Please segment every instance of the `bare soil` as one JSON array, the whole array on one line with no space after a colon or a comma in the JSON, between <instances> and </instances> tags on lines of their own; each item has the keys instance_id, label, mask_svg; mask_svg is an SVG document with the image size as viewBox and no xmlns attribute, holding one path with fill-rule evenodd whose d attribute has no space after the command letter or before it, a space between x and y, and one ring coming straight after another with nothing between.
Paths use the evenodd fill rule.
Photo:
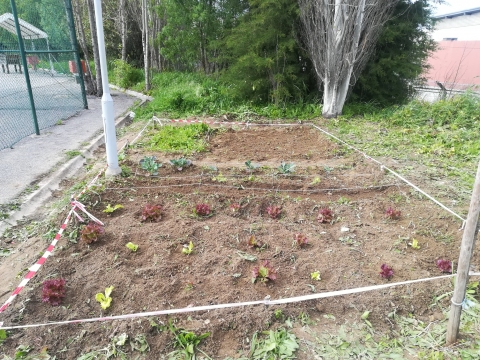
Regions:
<instances>
[{"instance_id":1,"label":"bare soil","mask_svg":"<svg viewBox=\"0 0 480 360\"><path fill-rule=\"evenodd\" d=\"M437 276L442 274L435 262L440 258L457 261L461 234L459 221L360 155L345 150L308 125L288 128L262 127L222 131L210 138L208 152L189 156L194 164L180 172L166 162L176 156L132 148L123 164L132 170L132 176L105 182L105 188L90 192L81 200L93 214L105 223L105 234L96 242L88 245L65 236L35 277L0 318L7 325L31 324L207 305L261 300L268 296L275 299ZM437 316L430 307L434 295L449 291L450 280L437 280L383 290L277 306L256 306L173 315L177 326L199 333L210 332L210 336L201 342L200 349L216 360L248 353L248 339L257 331L279 326L287 318L296 319L307 316L318 321L312 327L323 330L352 318L358 318L366 309L371 312L370 320L378 333L388 333L393 325L386 318L387 313L412 314L420 318ZM157 332L146 318L135 319L13 330L1 349L12 356L18 344L29 345L37 351L45 347L59 359L74 359L89 351L106 346L114 335L125 333L132 337L145 333L151 350L144 358L162 358L173 349L171 333ZM42 281L60 277L67 281L66 295L61 306L54 307L41 301ZM276 281L252 282L252 269L267 259L278 272ZM156 155L163 163L157 177L150 176L137 165L145 155ZM146 204L160 204L165 211L158 222L141 222L142 210ZM114 286L112 306L103 312L94 296L109 286ZM213 215L206 217L196 216L192 210L200 203L209 204ZM330 208L334 216L331 222L321 223L316 219L320 208ZM295 173L287 175L279 174L277 168L282 161L296 164ZM382 263L393 267L394 275L389 281L379 275ZM20 280L8 279L9 287L0 289L2 303ZM294 244L295 233L305 234L309 243L302 248ZM252 235L265 245L260 249L248 248L247 242ZM103 212L107 204L122 204L124 208L108 215ZM270 218L267 206L282 207L279 219ZM399 219L389 219L385 213L388 206L401 212ZM263 166L251 173L243 164L248 159ZM194 252L186 256L181 251L192 240ZM313 358L306 348L298 352L299 359ZM240 256L241 251L255 256L257 261L249 261ZM134 253L125 246L130 241L140 247ZM313 281L310 274L319 270L321 281ZM167 315L154 318L157 323L168 323ZM409 244L416 238L421 248L413 249ZM65 232L69 234L80 224L71 224ZM46 241L37 239L37 249L44 247ZM6 258L1 265L5 269L13 258ZM275 309L281 309L282 315L278 320L274 315ZM471 264L478 265L480 258L476 253ZM234 203L242 205L238 211L231 211ZM334 315L334 322L325 318L325 314ZM296 333L306 335L297 328Z\"/></svg>"}]
</instances>

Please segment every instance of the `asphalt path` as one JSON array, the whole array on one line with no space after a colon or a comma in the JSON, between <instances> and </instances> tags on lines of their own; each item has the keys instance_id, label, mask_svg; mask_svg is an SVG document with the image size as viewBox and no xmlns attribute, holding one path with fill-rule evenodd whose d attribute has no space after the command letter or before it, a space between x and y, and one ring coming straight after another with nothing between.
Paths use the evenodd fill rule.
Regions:
<instances>
[{"instance_id":1,"label":"asphalt path","mask_svg":"<svg viewBox=\"0 0 480 360\"><path fill-rule=\"evenodd\" d=\"M76 115L64 121L62 125L55 125L49 128L42 130L40 135L31 135L17 142L13 147L0 150L0 205L10 204L17 201L18 197L27 190L34 189L36 184L41 180L43 181L54 173L55 169L68 161L67 151L82 150L93 139L103 133L102 107L100 98L88 97L88 103L89 109L81 111ZM114 109L116 119L126 112L139 99L121 92L112 90L111 94L114 102Z\"/></svg>"}]
</instances>

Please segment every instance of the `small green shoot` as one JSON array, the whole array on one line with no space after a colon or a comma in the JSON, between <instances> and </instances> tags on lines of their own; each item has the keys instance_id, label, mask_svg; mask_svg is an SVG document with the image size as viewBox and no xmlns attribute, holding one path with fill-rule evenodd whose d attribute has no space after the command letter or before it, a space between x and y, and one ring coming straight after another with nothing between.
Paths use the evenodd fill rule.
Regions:
<instances>
[{"instance_id":1,"label":"small green shoot","mask_svg":"<svg viewBox=\"0 0 480 360\"><path fill-rule=\"evenodd\" d=\"M103 211L105 213L109 214L115 212L116 210L124 208L124 206L120 204L117 204L112 207L109 203Z\"/></svg>"},{"instance_id":2,"label":"small green shoot","mask_svg":"<svg viewBox=\"0 0 480 360\"><path fill-rule=\"evenodd\" d=\"M135 244L131 242L128 242L126 245L126 247L132 251L132 252L136 252L138 249L138 245Z\"/></svg>"},{"instance_id":3,"label":"small green shoot","mask_svg":"<svg viewBox=\"0 0 480 360\"><path fill-rule=\"evenodd\" d=\"M193 252L194 248L194 245L192 241L189 241L191 242L187 245L183 245L182 252L184 254L189 255Z\"/></svg>"},{"instance_id":4,"label":"small green shoot","mask_svg":"<svg viewBox=\"0 0 480 360\"><path fill-rule=\"evenodd\" d=\"M319 271L315 271L310 274L312 280L319 281L321 280L320 273Z\"/></svg>"},{"instance_id":5,"label":"small green shoot","mask_svg":"<svg viewBox=\"0 0 480 360\"><path fill-rule=\"evenodd\" d=\"M414 249L420 249L420 245L418 244L418 240L414 238L413 238L411 243L408 244Z\"/></svg>"},{"instance_id":6,"label":"small green shoot","mask_svg":"<svg viewBox=\"0 0 480 360\"><path fill-rule=\"evenodd\" d=\"M370 327L372 327L372 325L368 319L369 315L370 315L370 311L366 311L361 315L361 319L365 321L366 324Z\"/></svg>"},{"instance_id":7,"label":"small green shoot","mask_svg":"<svg viewBox=\"0 0 480 360\"><path fill-rule=\"evenodd\" d=\"M115 287L111 286L105 289L105 294L101 293L97 293L95 297L96 301L99 302L101 307L105 310L110 307L112 300L112 298L110 296L114 288Z\"/></svg>"},{"instance_id":8,"label":"small green shoot","mask_svg":"<svg viewBox=\"0 0 480 360\"><path fill-rule=\"evenodd\" d=\"M317 176L317 178L316 176L310 184L311 185L316 185L320 183L321 181L320 177Z\"/></svg>"},{"instance_id":9,"label":"small green shoot","mask_svg":"<svg viewBox=\"0 0 480 360\"><path fill-rule=\"evenodd\" d=\"M294 172L295 164L293 163L288 163L282 162L278 169L281 174L290 174Z\"/></svg>"}]
</instances>

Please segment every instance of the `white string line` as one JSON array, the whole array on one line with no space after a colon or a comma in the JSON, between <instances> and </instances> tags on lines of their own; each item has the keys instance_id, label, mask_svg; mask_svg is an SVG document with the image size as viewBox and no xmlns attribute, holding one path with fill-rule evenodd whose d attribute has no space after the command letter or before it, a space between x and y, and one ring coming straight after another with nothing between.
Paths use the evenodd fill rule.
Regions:
<instances>
[{"instance_id":1,"label":"white string line","mask_svg":"<svg viewBox=\"0 0 480 360\"><path fill-rule=\"evenodd\" d=\"M105 317L61 321L45 323L30 324L15 326L3 326L3 323L0 323L0 330L6 330L30 328L40 327L54 325L62 325L78 323L87 323L91 322L120 320L165 315L185 313L231 308L256 305L274 305L294 303L306 301L365 292L384 289L397 286L407 285L415 283L430 281L449 278L456 276L456 274L442 276L392 283L349 289L320 293L282 299L272 300L266 299L258 301L254 301L201 306L146 312L128 314ZM480 273L472 273L468 276L480 276Z\"/></svg>"},{"instance_id":2,"label":"white string line","mask_svg":"<svg viewBox=\"0 0 480 360\"><path fill-rule=\"evenodd\" d=\"M335 188L315 189L317 190L309 189L279 189L275 187L262 188L237 186L215 184L203 183L185 183L183 184L161 185L156 186L134 187L120 187L118 188L106 187L105 190L124 190L147 189L153 189L175 187L199 186L212 187L220 187L232 189L243 190L269 191L282 192L299 192L318 193L327 192L350 191L375 190L390 187L398 186L398 184L388 184L376 186L363 187L343 188Z\"/></svg>"},{"instance_id":3,"label":"white string line","mask_svg":"<svg viewBox=\"0 0 480 360\"><path fill-rule=\"evenodd\" d=\"M358 152L364 156L368 159L373 161L381 166L381 169L386 169L401 180L422 194L447 211L461 220L465 225L466 220L455 212L444 205L434 198L412 183L406 179L396 172L384 165L379 161L373 158L365 153L359 149L349 144L332 134L326 131L314 124L309 124L313 127L327 135L335 139L346 146Z\"/></svg>"}]
</instances>

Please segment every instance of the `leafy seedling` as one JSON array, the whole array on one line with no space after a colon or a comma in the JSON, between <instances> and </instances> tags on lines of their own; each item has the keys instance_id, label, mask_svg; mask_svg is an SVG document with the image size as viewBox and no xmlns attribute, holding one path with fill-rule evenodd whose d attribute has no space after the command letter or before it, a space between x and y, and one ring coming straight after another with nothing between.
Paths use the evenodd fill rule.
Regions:
<instances>
[{"instance_id":1,"label":"leafy seedling","mask_svg":"<svg viewBox=\"0 0 480 360\"><path fill-rule=\"evenodd\" d=\"M333 214L331 209L327 208L321 208L318 213L317 220L318 222L323 223L329 223L331 222L333 218Z\"/></svg>"},{"instance_id":2,"label":"leafy seedling","mask_svg":"<svg viewBox=\"0 0 480 360\"><path fill-rule=\"evenodd\" d=\"M182 253L186 255L190 255L193 251L194 249L194 245L192 241L189 241L191 242L187 245L183 245L182 252Z\"/></svg>"},{"instance_id":3,"label":"leafy seedling","mask_svg":"<svg viewBox=\"0 0 480 360\"><path fill-rule=\"evenodd\" d=\"M443 272L446 273L452 273L452 261L444 259L438 259L436 262L437 267Z\"/></svg>"},{"instance_id":4,"label":"leafy seedling","mask_svg":"<svg viewBox=\"0 0 480 360\"><path fill-rule=\"evenodd\" d=\"M193 360L197 359L196 354L195 354L197 350L203 353L209 360L209 357L202 351L198 347L201 341L211 335L209 332L199 335L197 335L193 332L182 329L177 328L173 325L170 319L168 328L174 337L174 347L177 349L167 355L169 359L178 359Z\"/></svg>"},{"instance_id":5,"label":"leafy seedling","mask_svg":"<svg viewBox=\"0 0 480 360\"><path fill-rule=\"evenodd\" d=\"M408 244L412 247L412 248L418 250L416 249L420 249L420 245L418 244L418 240L414 238L413 238L411 243Z\"/></svg>"},{"instance_id":6,"label":"leafy seedling","mask_svg":"<svg viewBox=\"0 0 480 360\"><path fill-rule=\"evenodd\" d=\"M132 252L136 252L138 249L138 245L135 244L131 242L128 242L126 245L126 247L132 251Z\"/></svg>"},{"instance_id":7,"label":"leafy seedling","mask_svg":"<svg viewBox=\"0 0 480 360\"><path fill-rule=\"evenodd\" d=\"M295 164L293 163L288 163L282 162L278 169L281 174L290 174L294 172Z\"/></svg>"},{"instance_id":8,"label":"leafy seedling","mask_svg":"<svg viewBox=\"0 0 480 360\"><path fill-rule=\"evenodd\" d=\"M105 294L101 293L97 293L95 297L96 301L99 302L101 307L105 310L110 307L112 300L112 298L110 296L114 288L115 287L111 286L105 289Z\"/></svg>"},{"instance_id":9,"label":"leafy seedling","mask_svg":"<svg viewBox=\"0 0 480 360\"><path fill-rule=\"evenodd\" d=\"M177 159L172 159L169 161L172 166L176 167L178 171L182 171L185 168L191 165L192 165L192 161L188 159L184 158L179 158Z\"/></svg>"},{"instance_id":10,"label":"leafy seedling","mask_svg":"<svg viewBox=\"0 0 480 360\"><path fill-rule=\"evenodd\" d=\"M202 217L206 217L210 215L211 214L211 210L208 204L197 204L194 210L195 215Z\"/></svg>"},{"instance_id":11,"label":"leafy seedling","mask_svg":"<svg viewBox=\"0 0 480 360\"><path fill-rule=\"evenodd\" d=\"M258 280L264 283L265 283L270 280L272 281L276 280L277 276L277 272L276 271L270 264L268 260L265 260L262 265L255 267L252 271L252 283L254 283Z\"/></svg>"},{"instance_id":12,"label":"leafy seedling","mask_svg":"<svg viewBox=\"0 0 480 360\"><path fill-rule=\"evenodd\" d=\"M248 238L247 246L250 248L262 248L264 244L260 241L256 239L255 235L251 235L249 239Z\"/></svg>"},{"instance_id":13,"label":"leafy seedling","mask_svg":"<svg viewBox=\"0 0 480 360\"><path fill-rule=\"evenodd\" d=\"M94 222L91 222L83 228L81 232L81 240L88 244L97 241L100 235L104 234L104 227Z\"/></svg>"},{"instance_id":14,"label":"leafy seedling","mask_svg":"<svg viewBox=\"0 0 480 360\"><path fill-rule=\"evenodd\" d=\"M381 277L386 279L389 280L394 274L393 269L389 266L386 264L382 264L380 273L379 273Z\"/></svg>"},{"instance_id":15,"label":"leafy seedling","mask_svg":"<svg viewBox=\"0 0 480 360\"><path fill-rule=\"evenodd\" d=\"M112 207L109 203L103 211L105 213L109 214L115 212L116 210L124 208L124 206L120 204L117 204Z\"/></svg>"},{"instance_id":16,"label":"leafy seedling","mask_svg":"<svg viewBox=\"0 0 480 360\"><path fill-rule=\"evenodd\" d=\"M230 205L230 209L232 213L236 214L240 211L241 207L241 205L237 203L233 203Z\"/></svg>"},{"instance_id":17,"label":"leafy seedling","mask_svg":"<svg viewBox=\"0 0 480 360\"><path fill-rule=\"evenodd\" d=\"M272 219L276 219L280 218L282 211L282 207L278 206L268 206L266 209L266 210L268 214Z\"/></svg>"},{"instance_id":18,"label":"leafy seedling","mask_svg":"<svg viewBox=\"0 0 480 360\"><path fill-rule=\"evenodd\" d=\"M304 235L300 233L295 233L294 236L294 244L295 244L299 247L304 247L308 244L308 240L305 235Z\"/></svg>"},{"instance_id":19,"label":"leafy seedling","mask_svg":"<svg viewBox=\"0 0 480 360\"><path fill-rule=\"evenodd\" d=\"M163 209L161 205L156 205L146 204L143 210L142 211L142 222L147 222L145 221L154 222L160 220L163 213Z\"/></svg>"},{"instance_id":20,"label":"leafy seedling","mask_svg":"<svg viewBox=\"0 0 480 360\"><path fill-rule=\"evenodd\" d=\"M312 280L319 281L321 280L320 273L319 271L315 271L310 274Z\"/></svg>"},{"instance_id":21,"label":"leafy seedling","mask_svg":"<svg viewBox=\"0 0 480 360\"><path fill-rule=\"evenodd\" d=\"M388 207L385 212L385 217L392 220L397 220L399 219L401 215L401 211L397 210L392 207Z\"/></svg>"},{"instance_id":22,"label":"leafy seedling","mask_svg":"<svg viewBox=\"0 0 480 360\"><path fill-rule=\"evenodd\" d=\"M52 306L56 306L60 305L61 301L65 296L65 286L66 282L62 277L57 279L53 279L45 280L42 284L42 302L48 303L52 305Z\"/></svg>"},{"instance_id":23,"label":"leafy seedling","mask_svg":"<svg viewBox=\"0 0 480 360\"><path fill-rule=\"evenodd\" d=\"M156 157L154 156L145 156L144 158L140 160L140 165L142 169L148 171L150 175L154 176L158 175L158 170L162 165L161 163L157 163L156 161Z\"/></svg>"},{"instance_id":24,"label":"leafy seedling","mask_svg":"<svg viewBox=\"0 0 480 360\"><path fill-rule=\"evenodd\" d=\"M296 336L285 329L280 328L275 331L271 330L260 333L266 336L263 340L258 340L258 336L255 332L251 341L251 350L249 358L256 359L294 359L296 351L299 347Z\"/></svg>"},{"instance_id":25,"label":"leafy seedling","mask_svg":"<svg viewBox=\"0 0 480 360\"><path fill-rule=\"evenodd\" d=\"M260 164L256 164L251 162L251 160L249 160L245 162L245 165L250 172L252 172L259 168L260 166Z\"/></svg>"}]
</instances>

